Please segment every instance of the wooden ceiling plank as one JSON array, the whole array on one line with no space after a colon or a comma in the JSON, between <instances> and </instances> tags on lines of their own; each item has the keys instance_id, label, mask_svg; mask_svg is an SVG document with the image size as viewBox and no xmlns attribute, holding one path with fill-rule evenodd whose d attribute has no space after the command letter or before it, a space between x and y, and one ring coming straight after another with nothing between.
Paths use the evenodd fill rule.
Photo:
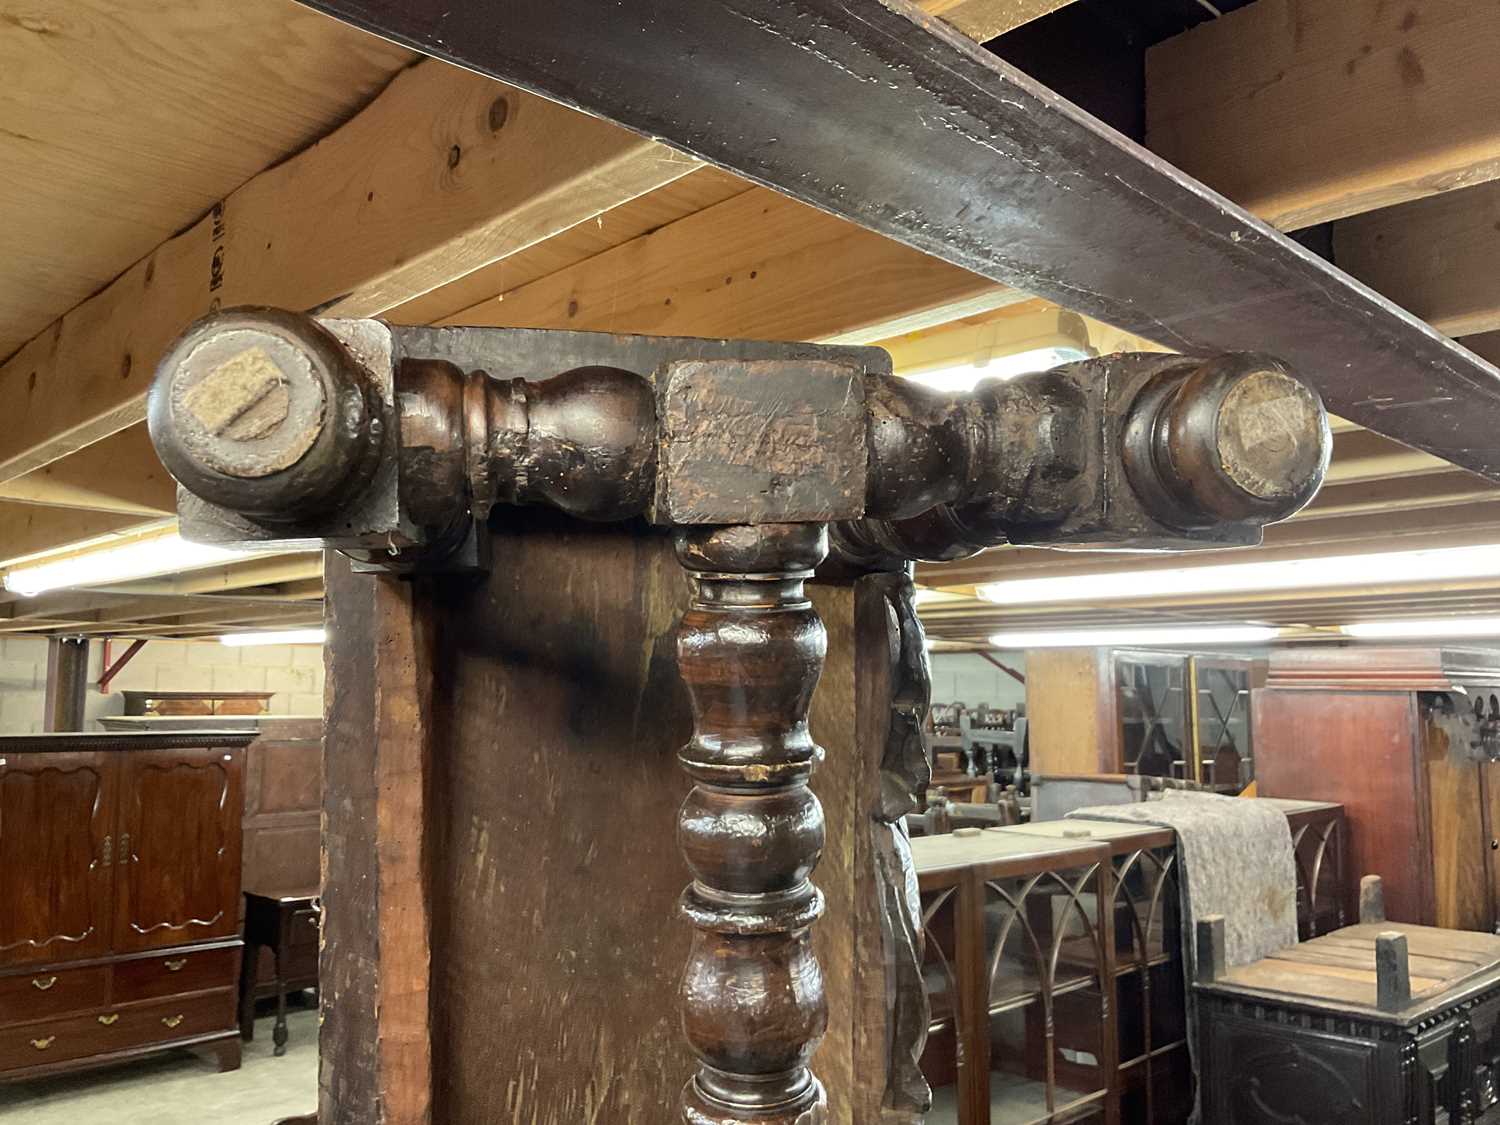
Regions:
<instances>
[{"instance_id":1,"label":"wooden ceiling plank","mask_svg":"<svg viewBox=\"0 0 1500 1125\"><path fill-rule=\"evenodd\" d=\"M0 178L0 262L0 358L11 352L258 171L307 145L361 107L415 56L409 52L284 0L57 0L8 6L0 22L0 69L7 94L0 102L0 166L16 173Z\"/></svg>"},{"instance_id":2,"label":"wooden ceiling plank","mask_svg":"<svg viewBox=\"0 0 1500 1125\"><path fill-rule=\"evenodd\" d=\"M392 309L382 316L396 324L423 325L445 321L466 309L545 276L553 274L753 188L750 183L712 166L701 166L680 179L566 231Z\"/></svg>"},{"instance_id":3,"label":"wooden ceiling plank","mask_svg":"<svg viewBox=\"0 0 1500 1125\"><path fill-rule=\"evenodd\" d=\"M1500 330L1500 273L1493 266L1500 249L1500 181L1417 201L1341 221L1333 227L1334 260L1339 267L1451 336L1460 337ZM1494 341L1476 340L1480 353Z\"/></svg>"},{"instance_id":4,"label":"wooden ceiling plank","mask_svg":"<svg viewBox=\"0 0 1500 1125\"><path fill-rule=\"evenodd\" d=\"M918 0L918 5L930 14L938 17L969 37L981 42L985 42L1063 7L1073 0Z\"/></svg>"},{"instance_id":5,"label":"wooden ceiling plank","mask_svg":"<svg viewBox=\"0 0 1500 1125\"><path fill-rule=\"evenodd\" d=\"M137 424L20 477L0 483L0 499L56 507L146 515L171 515L175 510L175 484L155 454L144 424Z\"/></svg>"},{"instance_id":6,"label":"wooden ceiling plank","mask_svg":"<svg viewBox=\"0 0 1500 1125\"><path fill-rule=\"evenodd\" d=\"M262 303L356 317L377 314L587 220L693 170L697 162L609 124L437 62L425 61L401 73L366 109L315 146L251 179L201 220L164 244L19 350L0 369L0 398L12 413L0 436L0 480L12 479L144 418L144 393L163 349L190 321L221 304Z\"/></svg>"},{"instance_id":7,"label":"wooden ceiling plank","mask_svg":"<svg viewBox=\"0 0 1500 1125\"><path fill-rule=\"evenodd\" d=\"M1450 468L1447 472L1355 481L1348 483L1326 485L1309 505L1291 518L1306 519L1379 512L1392 513L1412 508L1444 507L1486 499L1500 499L1500 487L1464 470Z\"/></svg>"},{"instance_id":8,"label":"wooden ceiling plank","mask_svg":"<svg viewBox=\"0 0 1500 1125\"><path fill-rule=\"evenodd\" d=\"M1500 37L1500 7L1463 0L1395 4L1374 0L1319 3L1302 0L1260 0L1157 45L1147 53L1147 147L1279 228L1296 229L1500 177L1500 85L1493 81L1494 45Z\"/></svg>"},{"instance_id":9,"label":"wooden ceiling plank","mask_svg":"<svg viewBox=\"0 0 1500 1125\"><path fill-rule=\"evenodd\" d=\"M105 588L113 592L132 595L158 594L163 595L211 594L305 582L317 582L321 588L322 556L319 552L280 555L255 556L245 561L155 578L135 581Z\"/></svg>"},{"instance_id":10,"label":"wooden ceiling plank","mask_svg":"<svg viewBox=\"0 0 1500 1125\"><path fill-rule=\"evenodd\" d=\"M1024 295L767 190L758 187L575 265L453 315L446 323L771 339L867 341L1027 299Z\"/></svg>"},{"instance_id":11,"label":"wooden ceiling plank","mask_svg":"<svg viewBox=\"0 0 1500 1125\"><path fill-rule=\"evenodd\" d=\"M0 501L0 565L15 559L152 522L148 517L114 512L77 511L69 509Z\"/></svg>"}]
</instances>

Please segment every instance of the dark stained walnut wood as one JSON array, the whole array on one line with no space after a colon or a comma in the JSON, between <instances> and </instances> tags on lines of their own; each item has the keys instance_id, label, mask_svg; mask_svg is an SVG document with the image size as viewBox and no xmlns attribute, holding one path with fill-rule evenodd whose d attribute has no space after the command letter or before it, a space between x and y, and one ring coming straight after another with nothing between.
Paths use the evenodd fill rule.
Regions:
<instances>
[{"instance_id":1,"label":"dark stained walnut wood","mask_svg":"<svg viewBox=\"0 0 1500 1125\"><path fill-rule=\"evenodd\" d=\"M824 844L824 811L807 784L822 753L809 732L807 713L826 653L826 633L803 588L827 550L826 531L817 523L688 529L677 534L677 556L693 579L693 597L677 636L678 663L692 701L695 733L679 757L694 783L679 817L679 840L695 878L682 897L682 912L697 928L682 985L683 1026L701 1067L683 1095L683 1120L691 1125L755 1122L770 1125L814 1125L825 1120L826 1095L807 1064L828 1027L822 974L812 947L810 927L823 912L823 897L809 879Z\"/></svg>"},{"instance_id":2,"label":"dark stained walnut wood","mask_svg":"<svg viewBox=\"0 0 1500 1125\"><path fill-rule=\"evenodd\" d=\"M0 941L0 963L15 964L54 962L95 957L109 950L112 900L115 772L111 761L96 753L10 754L0 749L0 795Z\"/></svg>"},{"instance_id":3,"label":"dark stained walnut wood","mask_svg":"<svg viewBox=\"0 0 1500 1125\"><path fill-rule=\"evenodd\" d=\"M320 1075L320 1115L328 1125L403 1125L431 1120L433 1089L429 992L431 905L428 857L431 709L426 705L433 682L430 622L417 609L419 591L412 582L384 576L353 575L346 559L330 553L326 561L330 643L325 649L331 701L325 724L324 932L319 972L323 1059Z\"/></svg>"},{"instance_id":4,"label":"dark stained walnut wood","mask_svg":"<svg viewBox=\"0 0 1500 1125\"><path fill-rule=\"evenodd\" d=\"M210 748L197 750L145 751L125 757L121 764L121 802L117 836L114 949L123 952L177 945L196 940L230 936L239 933L238 900L241 870L242 755Z\"/></svg>"},{"instance_id":5,"label":"dark stained walnut wood","mask_svg":"<svg viewBox=\"0 0 1500 1125\"><path fill-rule=\"evenodd\" d=\"M233 986L241 968L238 935L241 776L244 750L252 735L161 736L154 734L0 737L0 981L0 1081L94 1067L177 1045L208 1052L224 1070L239 1065L239 1041L233 1029Z\"/></svg>"}]
</instances>

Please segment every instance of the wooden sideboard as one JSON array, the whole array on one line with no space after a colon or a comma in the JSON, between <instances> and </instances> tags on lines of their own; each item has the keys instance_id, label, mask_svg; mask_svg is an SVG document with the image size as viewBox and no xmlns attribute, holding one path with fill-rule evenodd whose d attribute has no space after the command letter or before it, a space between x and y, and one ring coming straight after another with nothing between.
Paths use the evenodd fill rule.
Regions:
<instances>
[{"instance_id":1,"label":"wooden sideboard","mask_svg":"<svg viewBox=\"0 0 1500 1125\"><path fill-rule=\"evenodd\" d=\"M1362 647L1279 651L1272 655L1266 687L1254 693L1260 795L1312 797L1343 804L1348 818L1348 862L1352 871L1382 876L1387 912L1396 921L1493 932L1500 914L1500 770L1473 742L1484 724L1475 720L1473 709L1500 690L1500 651ZM1357 916L1350 888L1347 915Z\"/></svg>"},{"instance_id":2,"label":"wooden sideboard","mask_svg":"<svg viewBox=\"0 0 1500 1125\"><path fill-rule=\"evenodd\" d=\"M252 734L183 733L175 734L57 734L0 738L0 981L0 1079L30 1077L121 1060L168 1047L191 1047L212 1053L222 1070L238 1067L240 1054L235 1005L241 946L239 935L243 761Z\"/></svg>"}]
</instances>

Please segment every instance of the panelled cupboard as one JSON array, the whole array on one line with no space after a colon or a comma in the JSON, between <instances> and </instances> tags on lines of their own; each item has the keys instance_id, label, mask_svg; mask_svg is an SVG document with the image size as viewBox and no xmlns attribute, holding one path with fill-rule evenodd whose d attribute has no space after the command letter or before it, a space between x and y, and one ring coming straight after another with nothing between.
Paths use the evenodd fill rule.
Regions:
<instances>
[{"instance_id":1,"label":"panelled cupboard","mask_svg":"<svg viewBox=\"0 0 1500 1125\"><path fill-rule=\"evenodd\" d=\"M239 934L243 754L254 733L187 733L61 734L0 738L0 981L0 1079L29 1077L119 1060L167 1047L191 1047L212 1053L221 1069L238 1067L240 1051L235 1012L241 945Z\"/></svg>"}]
</instances>

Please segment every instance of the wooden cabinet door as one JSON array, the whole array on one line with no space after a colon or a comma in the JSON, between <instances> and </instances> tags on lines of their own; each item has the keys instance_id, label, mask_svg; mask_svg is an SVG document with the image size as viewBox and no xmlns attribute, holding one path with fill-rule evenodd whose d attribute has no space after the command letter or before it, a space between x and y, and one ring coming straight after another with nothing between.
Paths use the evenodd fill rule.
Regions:
<instances>
[{"instance_id":1,"label":"wooden cabinet door","mask_svg":"<svg viewBox=\"0 0 1500 1125\"><path fill-rule=\"evenodd\" d=\"M114 798L117 763L106 753L0 753L0 967L62 961L103 955L109 949Z\"/></svg>"},{"instance_id":2,"label":"wooden cabinet door","mask_svg":"<svg viewBox=\"0 0 1500 1125\"><path fill-rule=\"evenodd\" d=\"M238 933L241 862L242 748L140 750L124 756L120 778L114 937L113 948L120 952L138 951Z\"/></svg>"}]
</instances>

